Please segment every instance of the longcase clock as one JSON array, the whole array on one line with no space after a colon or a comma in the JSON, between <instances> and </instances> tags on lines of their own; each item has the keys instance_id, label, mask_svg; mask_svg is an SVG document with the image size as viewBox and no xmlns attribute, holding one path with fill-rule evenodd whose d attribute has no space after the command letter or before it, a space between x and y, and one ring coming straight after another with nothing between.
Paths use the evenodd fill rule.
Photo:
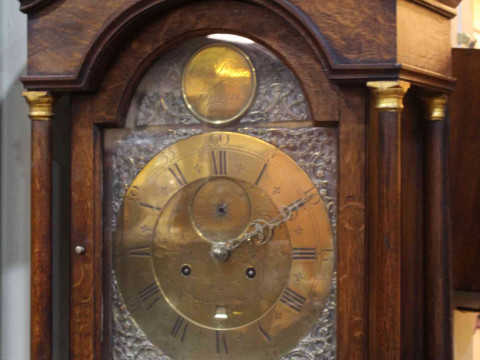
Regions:
<instances>
[{"instance_id":1,"label":"longcase clock","mask_svg":"<svg viewBox=\"0 0 480 360\"><path fill-rule=\"evenodd\" d=\"M68 351L61 358L106 360L387 359L451 359L449 254L444 171L445 107L455 79L450 78L449 19L456 15L451 1L351 1L324 2L275 0L224 1L126 0L113 2L55 1L21 1L23 10L29 14L29 61L24 94L32 109L32 359L49 359L59 354L58 344L68 339ZM51 319L61 310L52 306L52 289L60 285L52 279L52 243L51 158L52 132L70 139L70 208L66 210L70 229L69 250L68 338ZM52 119L54 99L63 95L71 102L68 116L57 110L72 126L69 134L58 134Z\"/></svg>"}]
</instances>

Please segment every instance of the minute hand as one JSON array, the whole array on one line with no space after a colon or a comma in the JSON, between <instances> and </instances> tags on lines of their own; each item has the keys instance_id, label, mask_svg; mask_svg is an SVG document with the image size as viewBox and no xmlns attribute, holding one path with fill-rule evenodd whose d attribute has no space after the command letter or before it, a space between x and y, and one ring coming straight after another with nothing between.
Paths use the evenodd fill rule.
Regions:
<instances>
[{"instance_id":1,"label":"minute hand","mask_svg":"<svg viewBox=\"0 0 480 360\"><path fill-rule=\"evenodd\" d=\"M268 221L261 218L253 221L249 224L248 228L254 228L241 237L228 240L224 242L220 242L216 243L212 246L211 253L212 256L219 261L225 261L228 257L231 251L237 248L246 242L251 241L256 237L258 237L258 244L261 245L267 244L272 238L273 233L273 229L290 220L291 220L294 214L314 197L314 194L297 200L289 205L279 208L280 214L272 220Z\"/></svg>"}]
</instances>

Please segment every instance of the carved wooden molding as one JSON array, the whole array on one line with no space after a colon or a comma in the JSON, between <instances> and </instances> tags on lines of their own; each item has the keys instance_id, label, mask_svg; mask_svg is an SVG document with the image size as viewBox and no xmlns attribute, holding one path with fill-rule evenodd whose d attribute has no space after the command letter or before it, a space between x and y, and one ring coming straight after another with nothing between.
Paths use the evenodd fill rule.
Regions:
<instances>
[{"instance_id":1,"label":"carved wooden molding","mask_svg":"<svg viewBox=\"0 0 480 360\"><path fill-rule=\"evenodd\" d=\"M125 37L145 22L147 18L157 17L171 9L188 3L188 0L141 0L119 13L103 30L91 46L85 58L78 74L61 76L23 76L22 81L28 90L82 91L92 91L96 90L113 54L123 45ZM315 53L321 62L331 68L335 61L333 52L314 23L309 18L306 14L286 0L249 0L248 2L268 9L280 16L288 22L310 42Z\"/></svg>"},{"instance_id":2,"label":"carved wooden molding","mask_svg":"<svg viewBox=\"0 0 480 360\"><path fill-rule=\"evenodd\" d=\"M81 68L77 74L55 75L38 75L22 77L22 81L28 90L70 91L75 92L96 91L113 57L124 43L126 36L153 17L158 17L170 9L187 4L189 0L140 0L124 10L111 20L92 44L83 61ZM249 0L249 2L270 10L288 22L304 36L310 44L320 63L324 64L326 73L330 80L336 83L364 83L368 81L400 79L438 91L449 92L453 89L454 79L438 74L391 62L366 64L341 64L336 60L332 49L318 28L306 14L286 0ZM21 0L22 4L41 4L46 5L53 0ZM414 1L433 1L431 0L410 0Z\"/></svg>"},{"instance_id":3,"label":"carved wooden molding","mask_svg":"<svg viewBox=\"0 0 480 360\"><path fill-rule=\"evenodd\" d=\"M22 78L23 83L28 90L69 91L95 91L98 86L109 63L110 59L123 44L126 36L134 29L142 25L146 19L155 16L159 16L168 10L189 2L188 0L141 0L121 12L107 24L91 46L78 73L77 74L28 76ZM398 78L400 65L393 63L355 64L339 64L335 58L333 51L318 28L306 14L288 0L250 0L246 1L270 10L288 22L307 39L320 62L325 65L325 71L332 81L340 83L364 82L374 79L387 79Z\"/></svg>"},{"instance_id":4,"label":"carved wooden molding","mask_svg":"<svg viewBox=\"0 0 480 360\"><path fill-rule=\"evenodd\" d=\"M20 7L20 11L24 12L25 13L29 13L37 10L51 3L53 1L51 0L19 0L21 4Z\"/></svg>"},{"instance_id":5,"label":"carved wooden molding","mask_svg":"<svg viewBox=\"0 0 480 360\"><path fill-rule=\"evenodd\" d=\"M328 74L330 80L340 84L345 83L365 83L369 81L396 80L402 80L423 88L441 92L450 93L454 88L456 81L454 78L408 65L404 64L394 64L389 63L385 64L353 65L334 65Z\"/></svg>"},{"instance_id":6,"label":"carved wooden molding","mask_svg":"<svg viewBox=\"0 0 480 360\"><path fill-rule=\"evenodd\" d=\"M338 84L365 83L372 80L379 80L398 79L410 82L411 84L437 91L446 92L452 92L456 82L455 78L405 65L386 63L378 63L380 64L356 65L334 65L327 72L329 79ZM20 78L27 89L32 90L67 91L75 92L84 91L95 91L103 75L97 67L94 74L79 76L68 75L62 76L27 76Z\"/></svg>"},{"instance_id":7,"label":"carved wooden molding","mask_svg":"<svg viewBox=\"0 0 480 360\"><path fill-rule=\"evenodd\" d=\"M409 0L411 1L425 7L442 15L450 19L453 18L457 15L457 12L454 7L449 6L450 4L445 4L445 2L450 3L447 1L443 1L443 2L435 0ZM458 1L450 1L451 4L452 5Z\"/></svg>"},{"instance_id":8,"label":"carved wooden molding","mask_svg":"<svg viewBox=\"0 0 480 360\"><path fill-rule=\"evenodd\" d=\"M432 90L440 92L444 92L448 93L452 92L455 86L456 79L452 77L418 68L413 66L402 64L399 76L399 79L406 81L412 84Z\"/></svg>"}]
</instances>

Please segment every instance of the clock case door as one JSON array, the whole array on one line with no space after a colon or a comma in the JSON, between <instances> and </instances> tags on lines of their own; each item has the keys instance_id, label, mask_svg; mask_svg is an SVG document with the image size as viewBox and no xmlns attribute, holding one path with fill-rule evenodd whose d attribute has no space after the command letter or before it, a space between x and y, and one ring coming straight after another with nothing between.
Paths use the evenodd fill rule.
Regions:
<instances>
[{"instance_id":1,"label":"clock case door","mask_svg":"<svg viewBox=\"0 0 480 360\"><path fill-rule=\"evenodd\" d=\"M71 253L70 327L70 353L72 359L111 359L112 340L111 300L112 239L102 226L109 220L109 214L104 213L104 204L113 201L103 189L109 179L104 177L104 170L112 166L103 152L104 130L111 128L123 128L131 98L143 75L160 56L186 39L197 36L204 36L213 32L237 34L254 40L274 53L289 67L300 83L308 100L311 119L314 126L334 131L338 140L338 167L337 202L338 214L336 267L339 281L336 316L337 336L337 359L367 359L368 335L368 319L374 320L382 315L382 310L368 303L368 296L383 290L369 285L369 281L375 281L376 268L368 270L367 219L367 150L376 151L367 147L367 138L376 134L369 131L367 119L376 119L366 88L361 84L344 86L332 82L328 76L328 53L312 37L308 22L300 22L285 11L265 4L258 6L245 2L214 1L210 2L192 2L173 9L152 9L121 44L109 50L108 61L100 65L106 69L105 75L98 82L98 89L95 93L75 94L71 96L72 135L71 222L72 246L83 245L88 250L81 256ZM409 138L404 138L404 155L401 160L406 165L401 180L409 190L408 196L401 198L403 210L415 216L406 216L402 224L402 248L394 251L410 254L411 264L406 268L401 280L414 283L416 291L394 299L388 304L392 308L410 312L407 320L419 315L422 290L419 267L415 265L421 257L418 240L422 228L414 224L413 218L421 218L421 187L417 187L421 172L418 146L409 140L422 136L415 122L418 114L407 112L401 126ZM416 352L420 345L422 324L418 326L402 326L402 337L413 346L406 351ZM414 97L407 96L406 101L416 106ZM398 328L390 333L394 338L400 336Z\"/></svg>"}]
</instances>

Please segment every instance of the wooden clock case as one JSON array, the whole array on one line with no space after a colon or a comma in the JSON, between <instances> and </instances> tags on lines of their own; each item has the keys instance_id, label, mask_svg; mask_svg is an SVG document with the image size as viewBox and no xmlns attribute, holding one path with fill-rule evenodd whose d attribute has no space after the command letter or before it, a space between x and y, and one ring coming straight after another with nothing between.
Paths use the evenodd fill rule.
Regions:
<instances>
[{"instance_id":1,"label":"wooden clock case","mask_svg":"<svg viewBox=\"0 0 480 360\"><path fill-rule=\"evenodd\" d=\"M32 120L32 359L52 359L51 145L52 139L51 108L55 95L66 94L70 99L71 136L70 287L70 360L108 359L109 324L102 315L108 308L108 287L104 283L105 274L111 266L103 255L109 250L110 240L102 232L102 130L111 127L122 127L131 96L142 75L161 54L188 37L218 32L237 34L251 38L277 54L298 78L309 100L311 113L316 126L337 128L339 144L339 157L337 258L338 286L337 313L337 358L350 360L451 359L450 269L444 165L446 96L452 89L450 43L450 20L454 15L458 0L370 0L366 1L348 0L221 0L127 0L105 1L71 0L21 0L21 10L28 14L28 74L23 80Z\"/></svg>"}]
</instances>

